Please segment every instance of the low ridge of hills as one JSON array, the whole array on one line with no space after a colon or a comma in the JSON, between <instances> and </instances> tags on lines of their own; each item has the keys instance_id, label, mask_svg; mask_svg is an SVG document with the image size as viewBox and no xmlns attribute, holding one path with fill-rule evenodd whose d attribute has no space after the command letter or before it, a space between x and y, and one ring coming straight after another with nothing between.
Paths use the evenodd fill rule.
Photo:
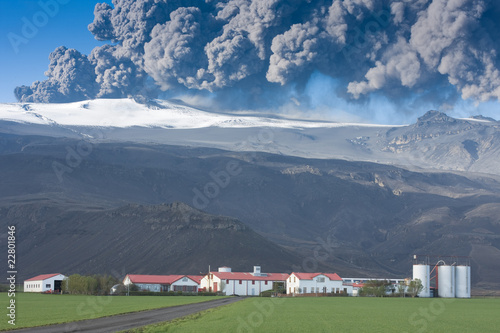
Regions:
<instances>
[{"instance_id":1,"label":"low ridge of hills","mask_svg":"<svg viewBox=\"0 0 500 333\"><path fill-rule=\"evenodd\" d=\"M42 272L62 272L66 274L78 273L83 274L107 273L122 279L127 273L144 274L206 274L210 264L213 269L229 264L236 270L248 271L255 265L260 265L265 269L273 269L279 272L291 272L293 266L302 261L299 256L267 240L236 219L232 218L207 214L180 202L151 206L129 204L119 208L102 210L94 207L62 207L49 202L34 203L0 208L0 219L17 226L19 267L24 279Z\"/></svg>"}]
</instances>

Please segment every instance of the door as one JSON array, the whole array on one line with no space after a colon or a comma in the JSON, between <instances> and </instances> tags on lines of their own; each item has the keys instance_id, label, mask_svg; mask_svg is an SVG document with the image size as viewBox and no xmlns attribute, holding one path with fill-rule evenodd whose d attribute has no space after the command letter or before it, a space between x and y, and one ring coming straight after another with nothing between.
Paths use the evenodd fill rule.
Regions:
<instances>
[{"instance_id":1,"label":"door","mask_svg":"<svg viewBox=\"0 0 500 333\"><path fill-rule=\"evenodd\" d=\"M217 292L218 290L218 283L216 282L213 283L214 288L214 292Z\"/></svg>"}]
</instances>

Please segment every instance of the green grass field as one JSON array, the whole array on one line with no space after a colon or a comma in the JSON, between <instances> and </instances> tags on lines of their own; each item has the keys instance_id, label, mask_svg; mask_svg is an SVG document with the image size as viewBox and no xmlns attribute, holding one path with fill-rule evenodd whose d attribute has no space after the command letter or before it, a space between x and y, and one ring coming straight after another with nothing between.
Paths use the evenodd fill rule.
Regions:
<instances>
[{"instance_id":1,"label":"green grass field","mask_svg":"<svg viewBox=\"0 0 500 333\"><path fill-rule=\"evenodd\" d=\"M361 298L352 297L348 298L295 298L277 299L263 298L247 299L237 303L208 311L168 323L148 326L144 328L131 331L144 333L163 332L288 332L392 332L499 332L500 322L500 299L441 299Z\"/></svg>"},{"instance_id":2,"label":"green grass field","mask_svg":"<svg viewBox=\"0 0 500 333\"><path fill-rule=\"evenodd\" d=\"M201 302L214 299L219 297L203 296L174 296L170 297L154 296L94 296L72 295L46 295L34 293L17 293L15 298L16 300L16 326L14 327L7 322L10 319L5 315L9 312L7 308L9 300L7 293L0 293L2 300L1 304L4 311L0 325L0 330L37 326L57 323L61 323L107 316L117 314L171 306Z\"/></svg>"}]
</instances>

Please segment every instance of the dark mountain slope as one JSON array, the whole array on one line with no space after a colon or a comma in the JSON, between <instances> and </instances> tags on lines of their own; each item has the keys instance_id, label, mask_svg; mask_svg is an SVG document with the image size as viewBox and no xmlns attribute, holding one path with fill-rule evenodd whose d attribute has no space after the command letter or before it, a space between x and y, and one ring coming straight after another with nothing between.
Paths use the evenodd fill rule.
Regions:
<instances>
[{"instance_id":1,"label":"dark mountain slope","mask_svg":"<svg viewBox=\"0 0 500 333\"><path fill-rule=\"evenodd\" d=\"M128 205L117 209L85 211L75 207L71 209L52 206L47 203L0 208L0 218L17 226L19 268L24 278L46 271L59 271L66 274L77 273L83 274L100 273L118 274L129 273L158 274L197 274L208 271L208 265L215 269L219 266L228 265L237 270L251 271L253 265L261 265L266 271L291 272L293 266L301 262L302 258L268 241L234 218L206 214L181 203L152 206Z\"/></svg>"},{"instance_id":2,"label":"dark mountain slope","mask_svg":"<svg viewBox=\"0 0 500 333\"><path fill-rule=\"evenodd\" d=\"M4 146L0 159L0 173L5 181L0 184L0 197L3 207L24 210L23 206L38 202L36 208L27 206L26 211L16 223L25 223L32 210L42 210L53 205L57 211L46 221L83 221L74 217L89 211L116 209L127 204L157 204L180 201L216 215L233 216L266 238L300 254L315 264L333 265L333 269L343 275L386 275L411 276L411 254L473 255L475 270L473 283L498 284L491 270L482 266L500 247L498 213L500 201L500 184L496 176L470 173L418 172L380 164L334 160L321 160L242 152L236 153L211 149L125 143L90 143L89 153L73 161L67 159L69 152L87 143L75 140L32 137L0 136ZM105 240L100 236L85 236L89 246ZM153 267L157 259L146 256L142 266ZM60 178L54 170L54 163L67 167ZM100 223L108 223L104 216L84 215L86 220L99 219ZM108 257L120 255L119 247L112 247ZM46 246L40 235L32 246ZM300 258L297 270L307 270ZM4 221L11 224L13 214L9 213ZM203 193L205 200L199 200L199 193ZM71 237L66 235L61 238L65 241Z\"/></svg>"}]
</instances>

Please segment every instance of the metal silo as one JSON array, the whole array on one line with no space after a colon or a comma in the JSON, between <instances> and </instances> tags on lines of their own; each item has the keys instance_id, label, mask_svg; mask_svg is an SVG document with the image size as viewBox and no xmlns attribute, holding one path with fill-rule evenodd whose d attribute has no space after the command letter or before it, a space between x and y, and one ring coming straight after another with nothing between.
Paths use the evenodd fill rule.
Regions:
<instances>
[{"instance_id":1,"label":"metal silo","mask_svg":"<svg viewBox=\"0 0 500 333\"><path fill-rule=\"evenodd\" d=\"M413 279L420 279L422 283L423 288L422 291L417 295L420 297L431 297L430 286L430 267L429 265L421 264L414 264L413 267Z\"/></svg>"},{"instance_id":2,"label":"metal silo","mask_svg":"<svg viewBox=\"0 0 500 333\"><path fill-rule=\"evenodd\" d=\"M442 265L438 267L438 293L439 297L450 298L455 298L455 266L447 265Z\"/></svg>"},{"instance_id":3,"label":"metal silo","mask_svg":"<svg viewBox=\"0 0 500 333\"><path fill-rule=\"evenodd\" d=\"M460 265L455 267L455 275L456 297L459 298L471 298L471 270L470 266L464 265Z\"/></svg>"}]
</instances>

